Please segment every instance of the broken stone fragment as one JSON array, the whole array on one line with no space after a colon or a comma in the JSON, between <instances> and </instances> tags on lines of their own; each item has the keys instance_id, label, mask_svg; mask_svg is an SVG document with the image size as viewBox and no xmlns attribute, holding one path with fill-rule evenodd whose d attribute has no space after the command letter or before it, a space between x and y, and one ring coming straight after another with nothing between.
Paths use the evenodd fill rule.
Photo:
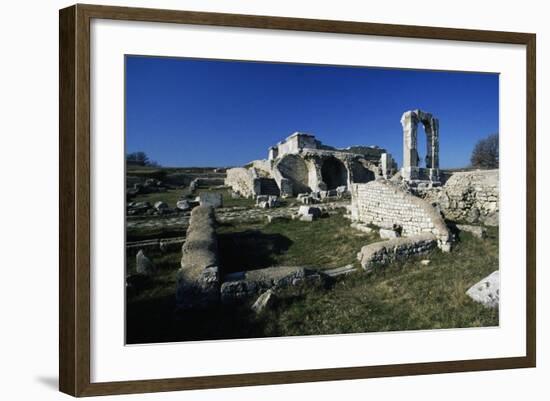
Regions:
<instances>
[{"instance_id":1,"label":"broken stone fragment","mask_svg":"<svg viewBox=\"0 0 550 401\"><path fill-rule=\"evenodd\" d=\"M192 209L192 204L187 200L181 200L176 203L176 208L179 210L184 211L188 211Z\"/></svg>"},{"instance_id":2,"label":"broken stone fragment","mask_svg":"<svg viewBox=\"0 0 550 401\"><path fill-rule=\"evenodd\" d=\"M169 209L169 207L166 203L162 201L159 201L154 204L154 208L158 211L161 211Z\"/></svg>"},{"instance_id":3,"label":"broken stone fragment","mask_svg":"<svg viewBox=\"0 0 550 401\"><path fill-rule=\"evenodd\" d=\"M466 294L475 301L480 303L486 307L491 308L495 308L499 306L499 298L500 278L499 269L477 283L467 290Z\"/></svg>"},{"instance_id":4,"label":"broken stone fragment","mask_svg":"<svg viewBox=\"0 0 550 401\"><path fill-rule=\"evenodd\" d=\"M259 296L251 307L254 312L259 313L263 311L264 309L269 307L274 303L275 299L275 295L273 291L274 290L269 289Z\"/></svg>"},{"instance_id":5,"label":"broken stone fragment","mask_svg":"<svg viewBox=\"0 0 550 401\"><path fill-rule=\"evenodd\" d=\"M221 193L215 192L202 192L199 196L199 202L201 206L209 206L213 208L219 208L223 207L223 197Z\"/></svg>"},{"instance_id":6,"label":"broken stone fragment","mask_svg":"<svg viewBox=\"0 0 550 401\"><path fill-rule=\"evenodd\" d=\"M390 229L381 228L379 231L379 234L382 239L392 239L400 237L400 235L398 231Z\"/></svg>"},{"instance_id":7,"label":"broken stone fragment","mask_svg":"<svg viewBox=\"0 0 550 401\"><path fill-rule=\"evenodd\" d=\"M310 222L314 221L314 216L312 215L301 215L299 219L301 220L299 221Z\"/></svg>"},{"instance_id":8,"label":"broken stone fragment","mask_svg":"<svg viewBox=\"0 0 550 401\"><path fill-rule=\"evenodd\" d=\"M317 218L321 216L322 212L320 211L322 210L317 207L307 206L300 206L299 211L298 209L298 214L302 216L306 216L310 215L314 217L312 218Z\"/></svg>"},{"instance_id":9,"label":"broken stone fragment","mask_svg":"<svg viewBox=\"0 0 550 401\"><path fill-rule=\"evenodd\" d=\"M151 260L144 254L143 250L140 249L137 254L136 257L136 272L140 274L146 275L150 275L155 273L156 269Z\"/></svg>"},{"instance_id":10,"label":"broken stone fragment","mask_svg":"<svg viewBox=\"0 0 550 401\"><path fill-rule=\"evenodd\" d=\"M486 237L486 232L487 230L483 227L479 226L465 225L458 225L455 227L461 231L463 231L468 232L472 234L476 237L481 239Z\"/></svg>"}]
</instances>

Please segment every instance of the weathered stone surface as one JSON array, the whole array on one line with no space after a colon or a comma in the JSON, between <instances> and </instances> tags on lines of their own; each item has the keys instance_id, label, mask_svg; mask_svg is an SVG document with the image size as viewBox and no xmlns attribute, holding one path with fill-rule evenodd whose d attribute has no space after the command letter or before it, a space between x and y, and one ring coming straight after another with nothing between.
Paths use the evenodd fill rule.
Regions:
<instances>
[{"instance_id":1,"label":"weathered stone surface","mask_svg":"<svg viewBox=\"0 0 550 401\"><path fill-rule=\"evenodd\" d=\"M273 290L269 289L268 290L261 294L254 303L251 308L257 313L261 313L264 309L268 308L274 303L275 299L275 294Z\"/></svg>"},{"instance_id":2,"label":"weathered stone surface","mask_svg":"<svg viewBox=\"0 0 550 401\"><path fill-rule=\"evenodd\" d=\"M401 170L401 174L404 180L411 183L426 182L430 184L439 184L439 120L430 114L420 110L406 111L402 116L401 121L403 128L403 137L404 141L403 152L403 166ZM417 129L419 123L423 124L427 139L426 142L427 148L426 153L425 168L419 168L419 158L417 148Z\"/></svg>"},{"instance_id":3,"label":"weathered stone surface","mask_svg":"<svg viewBox=\"0 0 550 401\"><path fill-rule=\"evenodd\" d=\"M442 187L429 189L422 194L427 201L438 205L446 218L455 221L466 221L470 223L481 223L490 226L498 226L499 214L499 170L476 170L478 171L460 172L453 173Z\"/></svg>"},{"instance_id":4,"label":"weathered stone surface","mask_svg":"<svg viewBox=\"0 0 550 401\"><path fill-rule=\"evenodd\" d=\"M299 211L298 209L298 214L302 216L313 216L313 218L316 218L321 217L322 213L320 208L316 207L308 206L300 206Z\"/></svg>"},{"instance_id":5,"label":"weathered stone surface","mask_svg":"<svg viewBox=\"0 0 550 401\"><path fill-rule=\"evenodd\" d=\"M158 211L161 211L169 209L169 205L162 201L159 201L154 204L154 208Z\"/></svg>"},{"instance_id":6,"label":"weathered stone surface","mask_svg":"<svg viewBox=\"0 0 550 401\"><path fill-rule=\"evenodd\" d=\"M500 278L500 274L498 270L497 270L477 283L467 290L466 294L475 301L480 303L487 307L491 308L495 308L499 306L499 298Z\"/></svg>"},{"instance_id":7,"label":"weathered stone surface","mask_svg":"<svg viewBox=\"0 0 550 401\"><path fill-rule=\"evenodd\" d=\"M257 178L254 173L253 170L245 168L239 167L235 167L227 170L226 174L225 185L230 186L234 192L248 198L256 195L260 194L260 189L257 180Z\"/></svg>"},{"instance_id":8,"label":"weathered stone surface","mask_svg":"<svg viewBox=\"0 0 550 401\"><path fill-rule=\"evenodd\" d=\"M225 183L223 178L215 177L198 177L191 181L188 188L192 191L193 191L200 188L209 188L223 186Z\"/></svg>"},{"instance_id":9,"label":"weathered stone surface","mask_svg":"<svg viewBox=\"0 0 550 401\"><path fill-rule=\"evenodd\" d=\"M408 192L389 180L382 179L364 184L352 184L352 209L355 209L356 220L365 224L372 224L379 227L387 228L401 226L401 236L406 237L423 233L431 233L437 238L439 247L444 251L449 251L452 237L442 217L432 205L424 200Z\"/></svg>"},{"instance_id":10,"label":"weathered stone surface","mask_svg":"<svg viewBox=\"0 0 550 401\"><path fill-rule=\"evenodd\" d=\"M127 215L131 216L134 215L141 215L146 213L147 211L152 209L152 205L148 202L129 202L127 206Z\"/></svg>"},{"instance_id":11,"label":"weathered stone surface","mask_svg":"<svg viewBox=\"0 0 550 401\"><path fill-rule=\"evenodd\" d=\"M222 302L233 302L249 298L257 295L269 289L276 290L290 286L302 284L313 285L323 285L327 283L331 280L328 276L320 272L310 269L302 267L295 267L280 266L227 274L221 287L221 298Z\"/></svg>"},{"instance_id":12,"label":"weathered stone surface","mask_svg":"<svg viewBox=\"0 0 550 401\"><path fill-rule=\"evenodd\" d=\"M220 280L218 264L218 254L217 239L215 231L215 217L213 208L209 206L198 206L192 210L185 242L182 247L181 267L178 272L176 298L179 309L187 309L207 306L218 301L219 297Z\"/></svg>"},{"instance_id":13,"label":"weathered stone surface","mask_svg":"<svg viewBox=\"0 0 550 401\"><path fill-rule=\"evenodd\" d=\"M355 222L351 224L350 227L360 231L364 233L369 234L373 233L374 231L372 228L365 224L363 223Z\"/></svg>"},{"instance_id":14,"label":"weathered stone surface","mask_svg":"<svg viewBox=\"0 0 550 401\"><path fill-rule=\"evenodd\" d=\"M373 243L362 247L357 256L364 270L369 271L373 270L377 266L381 266L395 261L404 259L412 256L425 254L437 247L438 240L432 233L423 233L408 237L403 237L390 240Z\"/></svg>"},{"instance_id":15,"label":"weathered stone surface","mask_svg":"<svg viewBox=\"0 0 550 401\"><path fill-rule=\"evenodd\" d=\"M150 275L156 273L156 269L151 260L144 254L143 250L140 249L137 254L136 257L136 272L140 274L146 275Z\"/></svg>"},{"instance_id":16,"label":"weathered stone surface","mask_svg":"<svg viewBox=\"0 0 550 401\"><path fill-rule=\"evenodd\" d=\"M348 189L346 185L342 186L340 186L336 188L336 192L339 197L340 197L347 193L348 191Z\"/></svg>"},{"instance_id":17,"label":"weathered stone surface","mask_svg":"<svg viewBox=\"0 0 550 401\"><path fill-rule=\"evenodd\" d=\"M397 169L397 164L392 157L390 153L383 153L381 156L380 160L380 164L381 176L386 179L389 179L396 173Z\"/></svg>"},{"instance_id":18,"label":"weathered stone surface","mask_svg":"<svg viewBox=\"0 0 550 401\"><path fill-rule=\"evenodd\" d=\"M432 262L428 259L423 259L425 260L421 260L420 263L423 266L427 266Z\"/></svg>"},{"instance_id":19,"label":"weathered stone surface","mask_svg":"<svg viewBox=\"0 0 550 401\"><path fill-rule=\"evenodd\" d=\"M178 210L185 211L189 211L196 206L198 206L198 203L193 201L185 200L180 200L176 203L176 207Z\"/></svg>"},{"instance_id":20,"label":"weathered stone surface","mask_svg":"<svg viewBox=\"0 0 550 401\"><path fill-rule=\"evenodd\" d=\"M486 237L486 232L487 230L483 227L479 226L465 225L456 225L456 226L458 230L463 231L471 233L476 237L482 239Z\"/></svg>"},{"instance_id":21,"label":"weathered stone surface","mask_svg":"<svg viewBox=\"0 0 550 401\"><path fill-rule=\"evenodd\" d=\"M313 222L315 218L314 215L300 215L299 221L309 222Z\"/></svg>"},{"instance_id":22,"label":"weathered stone surface","mask_svg":"<svg viewBox=\"0 0 550 401\"><path fill-rule=\"evenodd\" d=\"M306 205L318 203L320 200L320 196L318 199L315 194L311 194L309 193L307 194L300 194L297 196L297 200L301 203Z\"/></svg>"},{"instance_id":23,"label":"weathered stone surface","mask_svg":"<svg viewBox=\"0 0 550 401\"><path fill-rule=\"evenodd\" d=\"M278 196L272 195L260 195L256 197L256 206L264 209L278 207L279 203Z\"/></svg>"},{"instance_id":24,"label":"weathered stone surface","mask_svg":"<svg viewBox=\"0 0 550 401\"><path fill-rule=\"evenodd\" d=\"M381 228L379 231L380 238L385 239L392 239L400 237L400 233L398 231L391 229L389 229Z\"/></svg>"},{"instance_id":25,"label":"weathered stone surface","mask_svg":"<svg viewBox=\"0 0 550 401\"><path fill-rule=\"evenodd\" d=\"M213 208L221 208L223 205L223 197L221 193L215 192L202 192L199 196L199 201L201 206L209 206Z\"/></svg>"}]
</instances>

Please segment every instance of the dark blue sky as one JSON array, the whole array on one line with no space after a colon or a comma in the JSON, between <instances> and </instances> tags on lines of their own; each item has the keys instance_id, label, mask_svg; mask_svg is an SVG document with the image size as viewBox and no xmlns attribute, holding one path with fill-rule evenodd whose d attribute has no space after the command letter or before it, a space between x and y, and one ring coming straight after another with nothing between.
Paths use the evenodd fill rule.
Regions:
<instances>
[{"instance_id":1,"label":"dark blue sky","mask_svg":"<svg viewBox=\"0 0 550 401\"><path fill-rule=\"evenodd\" d=\"M296 131L312 133L325 144L340 147L355 145L377 145L385 148L402 164L402 131L400 119L403 112L418 108L434 114L440 121L440 167L462 167L468 164L471 151L477 140L498 131L498 75L492 74L405 70L356 67L266 63L127 56L126 63L126 152L143 151L164 166L228 166L241 165L255 159L267 158L267 148ZM420 157L425 156L425 138L422 130L419 136Z\"/></svg>"}]
</instances>

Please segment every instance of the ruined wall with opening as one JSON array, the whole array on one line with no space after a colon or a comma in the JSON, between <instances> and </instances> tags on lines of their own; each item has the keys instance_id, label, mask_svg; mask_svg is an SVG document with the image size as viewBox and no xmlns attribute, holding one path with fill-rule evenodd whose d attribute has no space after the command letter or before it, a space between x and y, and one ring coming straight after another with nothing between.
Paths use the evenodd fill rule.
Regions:
<instances>
[{"instance_id":1,"label":"ruined wall with opening","mask_svg":"<svg viewBox=\"0 0 550 401\"><path fill-rule=\"evenodd\" d=\"M276 168L283 178L289 179L292 184L294 195L295 195L312 191L309 185L309 174L308 167L304 159L297 155L286 155L276 164Z\"/></svg>"},{"instance_id":2,"label":"ruined wall with opening","mask_svg":"<svg viewBox=\"0 0 550 401\"><path fill-rule=\"evenodd\" d=\"M449 250L451 237L448 229L442 217L430 203L405 191L390 181L381 179L364 184L353 184L351 189L352 195L352 206L355 210L354 214L358 220L365 223L388 228L396 226L402 227L402 236L410 236L423 233L432 233L438 240L438 245L444 250Z\"/></svg>"},{"instance_id":3,"label":"ruined wall with opening","mask_svg":"<svg viewBox=\"0 0 550 401\"><path fill-rule=\"evenodd\" d=\"M335 157L329 157L324 160L322 164L321 171L322 180L326 185L327 190L335 189L340 186L347 186L348 182L348 172L346 167L343 162L339 160Z\"/></svg>"}]
</instances>

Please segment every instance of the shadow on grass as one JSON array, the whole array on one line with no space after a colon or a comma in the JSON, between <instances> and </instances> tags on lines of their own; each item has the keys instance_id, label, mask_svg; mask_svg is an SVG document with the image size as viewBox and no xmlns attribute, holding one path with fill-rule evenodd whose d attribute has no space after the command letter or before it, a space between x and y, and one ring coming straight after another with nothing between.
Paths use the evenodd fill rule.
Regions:
<instances>
[{"instance_id":1,"label":"shadow on grass","mask_svg":"<svg viewBox=\"0 0 550 401\"><path fill-rule=\"evenodd\" d=\"M293 243L287 236L277 233L265 233L259 230L253 229L249 229L241 232L220 234L218 236L220 263L224 272L228 273L269 267L277 264L276 256L281 254L288 250Z\"/></svg>"},{"instance_id":2,"label":"shadow on grass","mask_svg":"<svg viewBox=\"0 0 550 401\"><path fill-rule=\"evenodd\" d=\"M236 339L241 338L264 337L265 322L257 318L249 308L242 305L220 305L207 309L185 311L175 314L175 296L165 296L128 303L127 309L126 344L136 344L204 340Z\"/></svg>"}]
</instances>

